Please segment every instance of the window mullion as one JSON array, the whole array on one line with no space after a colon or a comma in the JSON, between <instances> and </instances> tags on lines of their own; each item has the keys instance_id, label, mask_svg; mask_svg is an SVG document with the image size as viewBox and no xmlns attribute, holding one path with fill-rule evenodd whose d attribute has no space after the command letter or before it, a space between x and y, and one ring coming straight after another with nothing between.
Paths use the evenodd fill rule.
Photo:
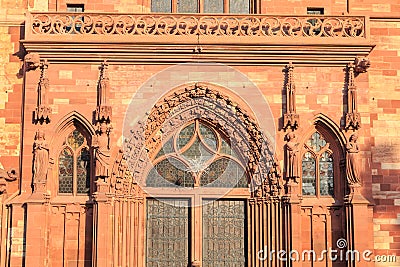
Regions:
<instances>
[{"instance_id":1,"label":"window mullion","mask_svg":"<svg viewBox=\"0 0 400 267\"><path fill-rule=\"evenodd\" d=\"M73 177L72 186L73 190L72 191L74 196L77 195L77 159L78 157L76 151L77 151L76 149L73 153Z\"/></svg>"},{"instance_id":2,"label":"window mullion","mask_svg":"<svg viewBox=\"0 0 400 267\"><path fill-rule=\"evenodd\" d=\"M171 0L172 2L172 13L176 13L178 9L179 0Z\"/></svg>"},{"instance_id":3,"label":"window mullion","mask_svg":"<svg viewBox=\"0 0 400 267\"><path fill-rule=\"evenodd\" d=\"M229 13L230 12L229 1L230 0L224 0L224 13Z\"/></svg>"},{"instance_id":4,"label":"window mullion","mask_svg":"<svg viewBox=\"0 0 400 267\"><path fill-rule=\"evenodd\" d=\"M319 167L320 156L318 153L315 158L315 162L316 162L315 166L316 170L315 176L316 190L316 196L319 197L320 197L320 165Z\"/></svg>"}]
</instances>

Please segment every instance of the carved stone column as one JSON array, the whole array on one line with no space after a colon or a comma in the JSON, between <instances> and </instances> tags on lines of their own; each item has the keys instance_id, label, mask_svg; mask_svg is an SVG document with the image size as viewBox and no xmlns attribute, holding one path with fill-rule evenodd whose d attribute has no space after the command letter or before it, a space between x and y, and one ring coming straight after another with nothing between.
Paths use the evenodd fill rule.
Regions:
<instances>
[{"instance_id":1,"label":"carved stone column","mask_svg":"<svg viewBox=\"0 0 400 267\"><path fill-rule=\"evenodd\" d=\"M108 193L107 194L108 186L103 180L96 181L97 187L97 191L93 195L94 200L93 213L93 260L93 266L100 267L107 267L112 266L111 257L112 249L112 209L111 204L113 195Z\"/></svg>"}]
</instances>

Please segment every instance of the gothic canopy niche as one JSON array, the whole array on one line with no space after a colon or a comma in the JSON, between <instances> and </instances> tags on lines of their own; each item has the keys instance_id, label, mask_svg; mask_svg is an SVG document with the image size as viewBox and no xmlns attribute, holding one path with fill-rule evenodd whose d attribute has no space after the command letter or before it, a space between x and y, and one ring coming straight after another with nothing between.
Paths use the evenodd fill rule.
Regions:
<instances>
[{"instance_id":1,"label":"gothic canopy niche","mask_svg":"<svg viewBox=\"0 0 400 267\"><path fill-rule=\"evenodd\" d=\"M147 114L145 118L136 123L130 131L131 135L124 140L124 148L120 152L114 165L111 182L111 191L116 193L133 194L134 187L130 184L144 184L147 171L153 167L152 162L160 148L174 133L179 132L184 125L192 121L199 120L223 133L229 140L231 147L242 153L238 156L251 179L250 186L253 189L261 185L267 175L273 160L273 145L260 129L253 117L242 108L239 101L235 101L222 90L214 85L196 83L191 85L181 86L163 96ZM130 175L126 175L127 171Z\"/></svg>"}]
</instances>

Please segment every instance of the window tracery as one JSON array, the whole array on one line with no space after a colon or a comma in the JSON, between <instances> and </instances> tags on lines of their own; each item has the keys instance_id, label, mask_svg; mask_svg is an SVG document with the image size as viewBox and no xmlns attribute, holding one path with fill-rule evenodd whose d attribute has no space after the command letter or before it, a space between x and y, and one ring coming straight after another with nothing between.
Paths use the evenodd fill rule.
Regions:
<instances>
[{"instance_id":1,"label":"window tracery","mask_svg":"<svg viewBox=\"0 0 400 267\"><path fill-rule=\"evenodd\" d=\"M233 149L231 148L227 139L209 126L198 120L195 121L186 126L166 142L158 153L154 161L154 166L149 174L145 184L149 187L172 187L176 186L187 187L194 187L198 186L207 187L235 187L246 188L248 185L245 170Z\"/></svg>"},{"instance_id":2,"label":"window tracery","mask_svg":"<svg viewBox=\"0 0 400 267\"><path fill-rule=\"evenodd\" d=\"M303 156L302 161L302 194L308 196L334 196L334 172L333 151L329 149L329 145L319 132L314 132L304 145L306 151Z\"/></svg>"},{"instance_id":3,"label":"window tracery","mask_svg":"<svg viewBox=\"0 0 400 267\"><path fill-rule=\"evenodd\" d=\"M88 144L87 139L79 129L74 129L66 138L58 158L58 173L59 179L58 192L62 194L70 194L74 195L81 194L88 194L90 190L90 176L91 172L90 168L91 162L91 155Z\"/></svg>"}]
</instances>

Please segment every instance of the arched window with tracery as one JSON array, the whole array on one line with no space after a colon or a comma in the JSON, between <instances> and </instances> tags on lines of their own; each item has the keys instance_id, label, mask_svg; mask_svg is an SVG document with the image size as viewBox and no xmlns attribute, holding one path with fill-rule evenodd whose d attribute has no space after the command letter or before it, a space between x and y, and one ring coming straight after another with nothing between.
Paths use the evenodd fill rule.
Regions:
<instances>
[{"instance_id":1,"label":"arched window with tracery","mask_svg":"<svg viewBox=\"0 0 400 267\"><path fill-rule=\"evenodd\" d=\"M305 151L302 160L302 194L306 196L334 196L334 170L333 151L330 149L329 144L319 132L314 132L304 145Z\"/></svg>"},{"instance_id":2,"label":"arched window with tracery","mask_svg":"<svg viewBox=\"0 0 400 267\"><path fill-rule=\"evenodd\" d=\"M84 133L78 129L75 129L69 133L65 139L58 157L58 176L59 180L58 185L58 190L59 194L70 195L76 195L89 194L90 190L91 160L91 155L87 139Z\"/></svg>"},{"instance_id":3,"label":"arched window with tracery","mask_svg":"<svg viewBox=\"0 0 400 267\"><path fill-rule=\"evenodd\" d=\"M185 126L185 127L166 142L157 155L154 161L154 167L149 174L146 183L147 187L192 187L196 186L207 187L227 187L225 188L238 187L247 188L248 184L245 169L242 165L236 153L229 144L229 140L206 124L197 120Z\"/></svg>"},{"instance_id":4,"label":"arched window with tracery","mask_svg":"<svg viewBox=\"0 0 400 267\"><path fill-rule=\"evenodd\" d=\"M201 259L203 267L223 266L227 263L231 266L245 266L247 259L247 240L246 236L247 218L247 199L249 195L247 174L238 154L231 146L228 138L212 126L201 120L196 119L182 127L168 140L163 145L153 161L153 168L149 171L146 181L147 192L158 190L157 198L148 197L146 208L146 267L167 266L189 266L194 259ZM197 194L193 193L192 189L198 189Z\"/></svg>"}]
</instances>

